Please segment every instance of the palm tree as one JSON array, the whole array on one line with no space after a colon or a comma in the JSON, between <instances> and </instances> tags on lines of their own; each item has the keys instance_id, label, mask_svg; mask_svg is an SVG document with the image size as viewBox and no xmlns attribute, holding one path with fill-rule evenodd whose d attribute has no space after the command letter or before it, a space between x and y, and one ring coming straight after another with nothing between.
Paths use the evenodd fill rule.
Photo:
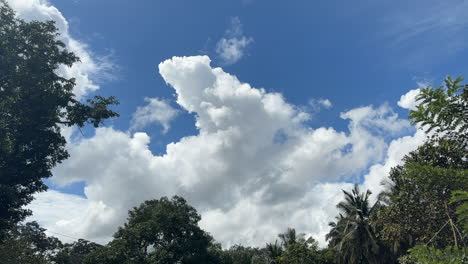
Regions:
<instances>
[{"instance_id":1,"label":"palm tree","mask_svg":"<svg viewBox=\"0 0 468 264\"><path fill-rule=\"evenodd\" d=\"M270 243L267 243L266 245L266 249L268 256L268 257L270 260L269 264L275 264L278 257L280 257L283 251L281 246L278 242L277 239L274 244Z\"/></svg>"},{"instance_id":2,"label":"palm tree","mask_svg":"<svg viewBox=\"0 0 468 264\"><path fill-rule=\"evenodd\" d=\"M366 192L361 193L358 186L356 184L351 192L343 191L345 197L344 201L340 202L337 207L341 212L336 221L329 224L332 228L325 238L330 241L330 246L334 247L338 254L339 259L339 263L354 264L364 264L381 263L382 261L377 258L379 251L378 242L373 229L370 223L370 217L372 209L369 205L369 197L371 193L368 189Z\"/></svg>"},{"instance_id":3,"label":"palm tree","mask_svg":"<svg viewBox=\"0 0 468 264\"><path fill-rule=\"evenodd\" d=\"M288 228L286 232L278 235L282 242L282 246L286 249L288 245L297 243L298 237L294 228Z\"/></svg>"}]
</instances>

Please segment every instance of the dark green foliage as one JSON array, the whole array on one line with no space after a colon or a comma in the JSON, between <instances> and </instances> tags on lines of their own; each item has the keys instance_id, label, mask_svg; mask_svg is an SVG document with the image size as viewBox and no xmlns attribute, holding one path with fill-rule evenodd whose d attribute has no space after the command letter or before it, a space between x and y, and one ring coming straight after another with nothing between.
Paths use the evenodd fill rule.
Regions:
<instances>
[{"instance_id":1,"label":"dark green foliage","mask_svg":"<svg viewBox=\"0 0 468 264\"><path fill-rule=\"evenodd\" d=\"M213 260L208 250L212 242L212 238L208 234L198 227L198 223L201 219L195 209L186 203L185 199L175 196L171 199L164 197L159 200L154 200L146 201L142 204L129 212L128 222L116 232L114 239L107 246L95 252L88 258L87 263L132 263L136 264L151 263L211 263Z\"/></svg>"},{"instance_id":2,"label":"dark green foliage","mask_svg":"<svg viewBox=\"0 0 468 264\"><path fill-rule=\"evenodd\" d=\"M337 254L338 263L360 264L361 263L384 263L379 257L380 248L378 239L376 237L374 229L370 223L370 219L372 208L369 204L370 191L361 192L356 184L351 192L343 191L345 196L345 200L339 203L337 206L341 213L337 218L337 222L331 222L330 225L332 227L331 231L327 234L326 239L330 241L329 247L332 247Z\"/></svg>"},{"instance_id":3,"label":"dark green foliage","mask_svg":"<svg viewBox=\"0 0 468 264\"><path fill-rule=\"evenodd\" d=\"M18 225L11 229L6 234L6 238L4 242L0 244L0 263L5 264L41 264L52 263L62 246L62 244L56 237L48 237L45 233L45 229L41 228L36 222L31 222L23 225Z\"/></svg>"},{"instance_id":4,"label":"dark green foliage","mask_svg":"<svg viewBox=\"0 0 468 264\"><path fill-rule=\"evenodd\" d=\"M267 264L271 262L268 258L268 253L264 250L258 248L252 247L245 247L241 245L235 245L228 249L223 251L224 256L223 259L222 264Z\"/></svg>"},{"instance_id":5,"label":"dark green foliage","mask_svg":"<svg viewBox=\"0 0 468 264\"><path fill-rule=\"evenodd\" d=\"M300 235L297 235L296 232L297 231L293 228L288 228L286 232L284 233L279 234L278 236L280 239L283 247L285 248L289 245L297 243L299 239L304 238Z\"/></svg>"},{"instance_id":6,"label":"dark green foliage","mask_svg":"<svg viewBox=\"0 0 468 264\"><path fill-rule=\"evenodd\" d=\"M309 248L307 244L299 243L294 243L296 244L291 244L286 247L286 249L282 255L278 258L278 262L276 263L285 264L311 264L315 263L316 252L313 249Z\"/></svg>"},{"instance_id":7,"label":"dark green foliage","mask_svg":"<svg viewBox=\"0 0 468 264\"><path fill-rule=\"evenodd\" d=\"M283 244L284 250L280 257L277 258L277 263L282 264L309 264L317 263L318 253L318 243L312 238L305 239L304 234L296 237L296 233L294 229L288 228L288 230L285 234L280 234L279 237L286 237L284 236L286 233L289 239L285 240Z\"/></svg>"},{"instance_id":8,"label":"dark green foliage","mask_svg":"<svg viewBox=\"0 0 468 264\"><path fill-rule=\"evenodd\" d=\"M452 151L450 141L441 140L437 141L430 141L409 154L404 159L404 164L393 168L389 176L392 181L389 190L381 195L386 206L380 207L375 223L379 228L379 237L385 241L395 254L400 255L410 248L417 244L430 242L434 247L444 248L455 243L454 232L458 233L453 223L456 221L455 206L448 204L453 190L468 190L468 172L467 153L462 151L458 148ZM457 240L460 240L460 235L456 234Z\"/></svg>"},{"instance_id":9,"label":"dark green foliage","mask_svg":"<svg viewBox=\"0 0 468 264\"><path fill-rule=\"evenodd\" d=\"M456 213L458 217L458 224L462 227L466 237L467 234L468 236L468 191L456 191L452 192L452 197L450 201L450 205L451 204L457 205L456 212Z\"/></svg>"},{"instance_id":10,"label":"dark green foliage","mask_svg":"<svg viewBox=\"0 0 468 264\"><path fill-rule=\"evenodd\" d=\"M462 148L466 148L468 144L468 86L460 83L464 80L460 77L454 80L449 76L445 80L445 86L436 88L429 87L421 90L417 98L419 104L416 110L410 112L410 118L413 122L427 127L427 132L435 131L435 137L446 137L456 141Z\"/></svg>"},{"instance_id":11,"label":"dark green foliage","mask_svg":"<svg viewBox=\"0 0 468 264\"><path fill-rule=\"evenodd\" d=\"M0 1L0 241L2 240L1 233L27 216L30 212L21 208L31 202L34 193L44 191L46 187L42 180L51 176L51 169L69 156L65 148L66 141L60 132L60 125L71 126L76 125L80 127L88 123L97 126L105 119L119 115L106 107L118 103L113 97L105 98L99 96L87 100L87 104L82 103L76 99L73 91L75 80L61 77L57 73L58 67L70 67L80 59L65 49L65 44L58 40L57 29L52 21L44 22L33 21L27 22L17 18L12 10L4 1Z\"/></svg>"},{"instance_id":12,"label":"dark green foliage","mask_svg":"<svg viewBox=\"0 0 468 264\"><path fill-rule=\"evenodd\" d=\"M275 261L280 257L283 252L283 248L281 246L276 240L274 244L270 243L267 243L265 248L269 259L270 264L274 264L278 263Z\"/></svg>"},{"instance_id":13,"label":"dark green foliage","mask_svg":"<svg viewBox=\"0 0 468 264\"><path fill-rule=\"evenodd\" d=\"M79 239L79 240L73 243L68 243L62 246L59 251L53 259L55 264L82 264L86 256L101 248L102 246L93 242L88 241L83 239Z\"/></svg>"},{"instance_id":14,"label":"dark green foliage","mask_svg":"<svg viewBox=\"0 0 468 264\"><path fill-rule=\"evenodd\" d=\"M405 256L400 259L400 263L405 264L421 263L428 264L463 264L468 263L468 248L448 247L444 249L438 249L421 245L413 248L409 250L409 255Z\"/></svg>"}]
</instances>

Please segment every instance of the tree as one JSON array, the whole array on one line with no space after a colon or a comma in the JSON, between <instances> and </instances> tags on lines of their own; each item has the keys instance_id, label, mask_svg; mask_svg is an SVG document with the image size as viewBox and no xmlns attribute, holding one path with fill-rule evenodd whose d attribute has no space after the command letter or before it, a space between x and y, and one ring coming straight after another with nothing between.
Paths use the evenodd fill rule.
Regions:
<instances>
[{"instance_id":1,"label":"tree","mask_svg":"<svg viewBox=\"0 0 468 264\"><path fill-rule=\"evenodd\" d=\"M465 233L465 235L468 234L468 191L455 191L453 192L452 193L452 197L450 201L450 204L459 204L456 209L456 213L458 217L458 222L463 229Z\"/></svg>"},{"instance_id":2,"label":"tree","mask_svg":"<svg viewBox=\"0 0 468 264\"><path fill-rule=\"evenodd\" d=\"M288 243L284 243L284 250L281 255L277 259L277 263L282 264L312 264L317 263L318 253L318 242L311 237L306 240L304 236L300 236L298 239L294 240L290 239ZM286 234L295 234L295 229L288 229L288 233L287 231ZM296 238L294 236L289 238ZM294 232L290 231L294 230Z\"/></svg>"},{"instance_id":3,"label":"tree","mask_svg":"<svg viewBox=\"0 0 468 264\"><path fill-rule=\"evenodd\" d=\"M270 243L267 243L265 248L267 252L270 264L274 264L278 263L276 261L281 255L283 251L282 247L281 246L278 242L277 239L274 244Z\"/></svg>"},{"instance_id":4,"label":"tree","mask_svg":"<svg viewBox=\"0 0 468 264\"><path fill-rule=\"evenodd\" d=\"M280 257L278 257L278 262L276 263L283 264L316 264L316 249L311 247L308 243L295 243L287 246L286 249Z\"/></svg>"},{"instance_id":5,"label":"tree","mask_svg":"<svg viewBox=\"0 0 468 264\"><path fill-rule=\"evenodd\" d=\"M293 228L288 228L286 232L278 235L278 236L282 242L282 245L285 249L288 245L297 243L297 242L300 237L296 234L296 230Z\"/></svg>"},{"instance_id":6,"label":"tree","mask_svg":"<svg viewBox=\"0 0 468 264\"><path fill-rule=\"evenodd\" d=\"M382 260L378 258L379 250L379 244L372 226L371 227L370 219L372 208L369 204L370 191L361 193L358 186L356 184L351 192L343 191L345 196L345 200L339 203L337 206L341 213L336 222L330 223L331 231L327 234L326 239L331 241L330 246L334 248L338 256L339 263L359 264L362 263L382 263Z\"/></svg>"},{"instance_id":7,"label":"tree","mask_svg":"<svg viewBox=\"0 0 468 264\"><path fill-rule=\"evenodd\" d=\"M228 249L223 252L224 257L222 259L219 263L226 264L266 264L270 263L267 251L266 250L253 247L247 247L240 245L233 245Z\"/></svg>"},{"instance_id":8,"label":"tree","mask_svg":"<svg viewBox=\"0 0 468 264\"><path fill-rule=\"evenodd\" d=\"M398 255L404 254L406 250L420 243L429 243L438 248L444 248L451 245L457 244L460 239L460 235L456 226L457 216L455 212L455 205L449 203L453 190L468 190L468 159L468 153L459 148L455 148L445 139L429 141L404 157L403 164L392 169L389 176L391 183L388 190L383 194L385 205L378 209L378 219L374 222L379 228L379 237L388 243L393 252Z\"/></svg>"},{"instance_id":9,"label":"tree","mask_svg":"<svg viewBox=\"0 0 468 264\"><path fill-rule=\"evenodd\" d=\"M61 134L61 126L83 126L88 122L96 127L105 119L119 115L108 109L108 105L118 104L114 97L107 98L96 96L85 103L80 102L73 92L75 80L61 77L57 72L60 67L69 67L80 60L65 48L65 44L58 39L58 33L53 21L41 22L35 21L29 22L16 18L13 11L4 0L0 0L0 242L2 238L2 233L17 222L25 218L30 212L22 208L32 201L34 193L46 190L47 187L42 180L51 176L51 169L69 156L65 148L66 140Z\"/></svg>"},{"instance_id":10,"label":"tree","mask_svg":"<svg viewBox=\"0 0 468 264\"><path fill-rule=\"evenodd\" d=\"M29 222L29 223L17 225L6 232L6 241L0 244L0 253L1 263L6 264L15 264L19 263L24 264L43 264L52 263L62 246L62 243L56 237L48 237L45 233L45 229L40 227L37 222Z\"/></svg>"},{"instance_id":11,"label":"tree","mask_svg":"<svg viewBox=\"0 0 468 264\"><path fill-rule=\"evenodd\" d=\"M418 105L416 110L412 110L409 117L413 123L422 125L427 127L426 132L435 131L435 136L448 138L458 143L459 147L464 148L468 147L468 85L462 85L463 78L461 76L454 81L449 75L445 80L445 86L435 88L429 87L422 89L417 97Z\"/></svg>"},{"instance_id":12,"label":"tree","mask_svg":"<svg viewBox=\"0 0 468 264\"><path fill-rule=\"evenodd\" d=\"M179 263L212 263L212 257L208 251L209 247L212 243L212 238L197 225L201 218L192 206L188 205L183 197L175 196L171 199L164 197L159 200L150 200L145 202L129 211L129 215L127 223L114 234L114 240L110 242L107 246L94 252L87 258L86 263L126 263L130 264L153 263L162 263L166 264Z\"/></svg>"},{"instance_id":13,"label":"tree","mask_svg":"<svg viewBox=\"0 0 468 264\"><path fill-rule=\"evenodd\" d=\"M428 247L424 245L419 245L409 250L410 254L400 258L400 263L405 264L421 263L430 264L463 264L468 263L468 247L462 248L452 247L448 247L444 249L437 249L432 247Z\"/></svg>"},{"instance_id":14,"label":"tree","mask_svg":"<svg viewBox=\"0 0 468 264\"><path fill-rule=\"evenodd\" d=\"M102 246L96 243L88 241L89 240L80 239L77 241L72 243L68 243L62 246L59 251L53 258L54 263L59 264L79 264L83 263L84 259L89 255L102 247Z\"/></svg>"}]
</instances>

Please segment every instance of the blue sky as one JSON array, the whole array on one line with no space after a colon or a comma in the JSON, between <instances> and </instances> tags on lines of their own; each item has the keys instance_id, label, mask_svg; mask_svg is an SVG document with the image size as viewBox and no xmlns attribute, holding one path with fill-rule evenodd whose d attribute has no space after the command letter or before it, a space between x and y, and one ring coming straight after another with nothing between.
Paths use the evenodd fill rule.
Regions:
<instances>
[{"instance_id":1,"label":"blue sky","mask_svg":"<svg viewBox=\"0 0 468 264\"><path fill-rule=\"evenodd\" d=\"M323 245L328 223L337 212L334 206L341 198L341 191L355 182L378 193L389 169L424 140L424 134L410 125L406 118L420 86L430 84L439 85L446 75L462 76L468 68L465 62L468 25L467 1L293 1L227 0L183 1L76 0L72 1L10 0L20 17L27 19L53 19L57 21L65 41L70 48L85 59L82 64L64 74L71 77L79 76L84 97L95 94L116 96L122 103L114 109L122 116L106 123L104 129L85 128L82 136L75 131L69 145L70 159L54 170L54 176L48 182L52 189L38 196L32 207L38 220L51 230L105 242L124 220L127 210L147 199L176 194L184 195L203 214L201 225L226 246L238 243L261 245L289 226L313 236ZM251 223L239 223L243 217L253 216ZM208 55L203 57L173 58L173 56ZM70 210L84 212L80 214L67 214ZM51 208L59 208L54 214L50 214ZM262 219L274 219L265 224ZM69 226L80 226L71 231Z\"/></svg>"},{"instance_id":2,"label":"blue sky","mask_svg":"<svg viewBox=\"0 0 468 264\"><path fill-rule=\"evenodd\" d=\"M82 0L78 1L50 1L69 19L71 35L87 43L95 54L110 57L118 70L114 73L116 80L102 84L99 94L116 95L122 102L118 109L122 116L113 124L119 128L125 129L135 108L143 103L143 98L147 96L173 99L172 92L157 73L156 64L173 56L186 56L206 54L213 58L213 66L221 66L244 82L273 91L281 92L289 102L298 105L307 105L309 98L329 98L335 107L318 115L312 123L342 127L346 125L337 117L340 112L359 106L387 102L396 102L403 93L416 87L416 81L434 81L438 83L447 74L460 75L466 72L466 66L460 58L466 57L466 50L454 51L446 42L463 41L466 27L453 34L445 33L454 27L455 21L445 28L442 21L435 21L435 25L427 25L423 23L438 1L361 1L357 2L331 1L251 1L142 1L137 4L133 1L109 0ZM225 65L215 52L217 42L229 27L232 17L239 17L245 35L254 39L248 47L245 56L233 65ZM172 132L162 136L155 131L155 135L164 143L194 132L188 115L181 115L174 122ZM456 7L450 0L446 5Z\"/></svg>"}]
</instances>

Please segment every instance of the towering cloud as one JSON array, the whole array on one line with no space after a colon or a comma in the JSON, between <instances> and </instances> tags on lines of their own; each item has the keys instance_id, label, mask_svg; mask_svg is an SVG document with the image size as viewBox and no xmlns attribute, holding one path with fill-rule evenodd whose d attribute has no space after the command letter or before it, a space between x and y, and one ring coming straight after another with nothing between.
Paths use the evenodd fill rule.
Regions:
<instances>
[{"instance_id":1,"label":"towering cloud","mask_svg":"<svg viewBox=\"0 0 468 264\"><path fill-rule=\"evenodd\" d=\"M165 155L153 155L148 146L151 138L144 133L129 134L110 128L98 128L94 137L70 144L71 158L55 169L53 180L56 184L67 184L80 181L86 182L86 200L54 192L39 194L36 201L31 207L39 217L60 203L73 208L73 202L83 213L79 215L62 214L40 219L52 231L104 242L125 220L128 209L148 199L177 194L183 196L202 213L201 225L225 245L240 243L261 245L289 226L315 236L323 245L328 222L336 215L335 205L341 198L341 189L350 187L353 180L373 164L364 184L373 188L379 185L391 166L419 142L419 135L400 138L387 145L388 134L397 135L408 132L409 122L398 118L389 106L355 108L340 115L349 122L348 131L337 131L332 128L312 128L304 125L309 115L285 100L281 94L255 88L218 68L212 68L208 56L175 57L159 64L159 72L168 85L174 89L180 107L196 116L197 134L167 145ZM395 150L401 145L405 146L404 151Z\"/></svg>"}]
</instances>

